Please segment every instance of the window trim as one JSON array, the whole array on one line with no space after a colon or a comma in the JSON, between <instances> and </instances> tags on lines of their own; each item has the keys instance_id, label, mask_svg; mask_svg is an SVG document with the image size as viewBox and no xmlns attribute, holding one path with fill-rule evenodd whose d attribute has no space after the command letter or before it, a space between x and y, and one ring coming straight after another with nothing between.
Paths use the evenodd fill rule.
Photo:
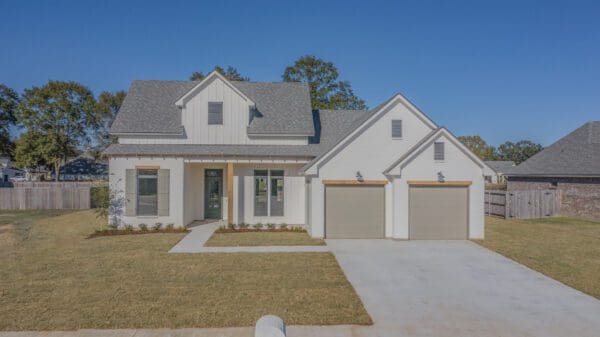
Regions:
<instances>
[{"instance_id":1,"label":"window trim","mask_svg":"<svg viewBox=\"0 0 600 337\"><path fill-rule=\"evenodd\" d=\"M391 130L390 129L392 139L398 139L398 140L403 138L403 124L402 119L392 119L390 124ZM400 124L400 136L394 136L394 122L399 122Z\"/></svg>"},{"instance_id":2,"label":"window trim","mask_svg":"<svg viewBox=\"0 0 600 337\"><path fill-rule=\"evenodd\" d=\"M136 168L136 216L141 217L158 217L158 169L154 168ZM154 179L156 186L156 194L155 192L156 203L155 208L153 213L143 214L140 213L140 195L141 197L140 188L141 184L140 183L140 178L144 175L140 175L140 171L155 171L154 178L144 178L147 179Z\"/></svg>"},{"instance_id":3,"label":"window trim","mask_svg":"<svg viewBox=\"0 0 600 337\"><path fill-rule=\"evenodd\" d=\"M285 169L253 169L253 180L254 184L253 193L253 217L269 217L278 218L285 217L286 214L285 209ZM271 186L271 179L276 177L280 177L283 181L283 200L282 215L272 215L271 208L271 195L272 191ZM266 215L256 215L256 177L266 177L267 187L266 191L267 193L267 210ZM259 171L267 171L267 175L257 175L256 172ZM280 175L272 175L272 171L280 171L283 173Z\"/></svg>"},{"instance_id":4,"label":"window trim","mask_svg":"<svg viewBox=\"0 0 600 337\"><path fill-rule=\"evenodd\" d=\"M434 143L434 160L437 162L444 162L446 158L445 157L445 142L441 141L437 141L435 142ZM438 158L437 154L438 154L436 147L438 146L438 144L442 146L441 153L441 158Z\"/></svg>"},{"instance_id":5,"label":"window trim","mask_svg":"<svg viewBox=\"0 0 600 337\"><path fill-rule=\"evenodd\" d=\"M220 126L224 125L224 105L222 101L209 101L207 107L207 125L212 126ZM211 123L211 117L210 119L211 113L211 105L219 105L220 107L220 123Z\"/></svg>"}]
</instances>

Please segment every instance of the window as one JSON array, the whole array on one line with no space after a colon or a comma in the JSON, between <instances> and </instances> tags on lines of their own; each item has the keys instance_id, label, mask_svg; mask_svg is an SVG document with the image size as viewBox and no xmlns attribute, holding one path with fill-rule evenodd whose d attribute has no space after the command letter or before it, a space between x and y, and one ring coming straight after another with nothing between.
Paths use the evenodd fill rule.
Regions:
<instances>
[{"instance_id":1,"label":"window","mask_svg":"<svg viewBox=\"0 0 600 337\"><path fill-rule=\"evenodd\" d=\"M444 142L435 142L434 145L434 160L438 161L442 161L445 159L444 146Z\"/></svg>"},{"instance_id":2,"label":"window","mask_svg":"<svg viewBox=\"0 0 600 337\"><path fill-rule=\"evenodd\" d=\"M158 206L157 204L158 200L157 196L158 180L158 170L154 169L155 170L137 170L137 177L138 194L137 201L137 215L157 215Z\"/></svg>"},{"instance_id":3,"label":"window","mask_svg":"<svg viewBox=\"0 0 600 337\"><path fill-rule=\"evenodd\" d=\"M284 216L284 170L254 170L254 176L255 185L254 188L254 216Z\"/></svg>"},{"instance_id":4,"label":"window","mask_svg":"<svg viewBox=\"0 0 600 337\"><path fill-rule=\"evenodd\" d=\"M392 120L391 122L391 126L392 138L402 138L402 120Z\"/></svg>"},{"instance_id":5,"label":"window","mask_svg":"<svg viewBox=\"0 0 600 337\"><path fill-rule=\"evenodd\" d=\"M221 102L209 102L208 105L208 124L211 125L222 125L223 123L223 103Z\"/></svg>"}]
</instances>

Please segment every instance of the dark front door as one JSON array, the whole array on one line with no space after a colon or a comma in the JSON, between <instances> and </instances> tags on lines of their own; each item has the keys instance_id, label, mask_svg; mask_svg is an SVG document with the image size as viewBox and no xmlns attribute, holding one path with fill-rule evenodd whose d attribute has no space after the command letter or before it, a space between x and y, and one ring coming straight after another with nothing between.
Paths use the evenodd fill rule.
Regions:
<instances>
[{"instance_id":1,"label":"dark front door","mask_svg":"<svg viewBox=\"0 0 600 337\"><path fill-rule=\"evenodd\" d=\"M221 206L223 190L223 171L220 169L205 169L205 192L204 196L205 202L205 218L209 219L216 218L221 218Z\"/></svg>"}]
</instances>

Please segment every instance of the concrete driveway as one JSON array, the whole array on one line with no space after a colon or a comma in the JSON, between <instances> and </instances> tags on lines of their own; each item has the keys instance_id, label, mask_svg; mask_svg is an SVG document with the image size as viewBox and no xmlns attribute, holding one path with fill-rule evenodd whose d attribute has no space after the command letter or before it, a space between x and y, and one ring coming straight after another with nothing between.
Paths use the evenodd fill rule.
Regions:
<instances>
[{"instance_id":1,"label":"concrete driveway","mask_svg":"<svg viewBox=\"0 0 600 337\"><path fill-rule=\"evenodd\" d=\"M478 336L600 336L600 301L582 293L469 241L403 241L381 240L326 240L374 320L375 326L356 330L357 335L396 336Z\"/></svg>"}]
</instances>

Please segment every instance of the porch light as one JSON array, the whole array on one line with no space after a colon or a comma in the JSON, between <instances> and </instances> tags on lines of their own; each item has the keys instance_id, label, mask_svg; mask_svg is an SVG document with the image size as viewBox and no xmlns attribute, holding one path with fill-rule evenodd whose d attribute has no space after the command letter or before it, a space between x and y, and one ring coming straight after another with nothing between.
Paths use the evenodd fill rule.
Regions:
<instances>
[{"instance_id":1,"label":"porch light","mask_svg":"<svg viewBox=\"0 0 600 337\"><path fill-rule=\"evenodd\" d=\"M438 182L442 182L442 184L445 180L445 177L441 171L440 170L437 174L438 180Z\"/></svg>"},{"instance_id":2,"label":"porch light","mask_svg":"<svg viewBox=\"0 0 600 337\"><path fill-rule=\"evenodd\" d=\"M360 171L357 171L356 173L356 177L357 181L362 182L364 181L364 179Z\"/></svg>"}]
</instances>

